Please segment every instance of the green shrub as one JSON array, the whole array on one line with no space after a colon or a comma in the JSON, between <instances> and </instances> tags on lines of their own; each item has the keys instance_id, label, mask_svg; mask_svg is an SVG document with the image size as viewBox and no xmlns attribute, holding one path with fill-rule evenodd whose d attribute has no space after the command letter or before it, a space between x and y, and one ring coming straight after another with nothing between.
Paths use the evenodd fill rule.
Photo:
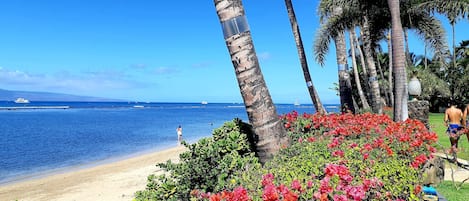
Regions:
<instances>
[{"instance_id":1,"label":"green shrub","mask_svg":"<svg viewBox=\"0 0 469 201\"><path fill-rule=\"evenodd\" d=\"M411 120L395 123L386 115L361 114L357 115L346 114L342 115L299 115L294 112L281 117L294 142L291 146L281 150L272 160L261 166L254 154L252 144L253 139L249 139L251 128L239 120L228 122L213 132L213 138L204 138L195 144L186 145L190 150L180 155L180 162L175 164L170 161L159 165L168 173L160 176L150 176L146 191L137 192L137 200L255 200L408 200L420 200L421 191L421 174L420 169L434 149L431 145L437 140L435 133L429 132L421 122Z\"/></svg>"},{"instance_id":2,"label":"green shrub","mask_svg":"<svg viewBox=\"0 0 469 201\"><path fill-rule=\"evenodd\" d=\"M271 174L275 177L274 183L278 185L292 186L294 182L299 182L302 186L303 191L299 193L299 200L309 200L322 191L321 184L327 181L334 190L327 193L328 196L339 195L347 195L347 189L353 188L360 189L367 189L362 194L364 200L383 200L394 199L417 200L418 195L414 193L415 188L420 182L417 170L410 166L410 161L397 157L397 155L385 157L376 157L386 153L379 153L381 150L372 150L377 153L370 154L369 158L364 161L362 151L359 146L352 148L349 146L355 141L344 141L338 148L332 148L328 147L329 139L324 138L309 142L297 143L288 148L283 150L277 155L261 169L252 169L243 173L237 184L251 191L253 200L260 200L265 192L265 187L261 182L264 175ZM329 177L325 169L331 164L341 166L348 170L347 176L351 179L347 181L341 181L337 175ZM366 187L370 182L374 182L372 187ZM337 154L338 150L343 150L343 153Z\"/></svg>"},{"instance_id":3,"label":"green shrub","mask_svg":"<svg viewBox=\"0 0 469 201\"><path fill-rule=\"evenodd\" d=\"M235 173L244 170L259 163L254 154L251 143L249 142L248 135L250 135L251 127L237 118L232 121L227 122L221 127L214 130L212 138L204 138L193 144L184 144L190 150L180 154L180 162L176 163L169 161L157 165L168 173L160 176L149 175L148 182L146 190L137 192L136 195L136 200L189 200L191 191L195 189L206 192L220 191L224 189L230 189L234 180L236 180Z\"/></svg>"},{"instance_id":4,"label":"green shrub","mask_svg":"<svg viewBox=\"0 0 469 201\"><path fill-rule=\"evenodd\" d=\"M255 165L249 166L248 170L233 174L232 184L229 188L213 193L207 193L196 191L193 195L193 200L325 200L419 200L421 196L421 174L420 169L434 149L431 145L437 140L436 134L429 131L420 121L408 120L404 122L394 122L386 115L376 115L367 113L356 115L347 114L341 115L313 115L305 114L301 116L295 112L281 116L285 126L294 142L291 146L282 150L262 167ZM242 196L244 199L234 199L234 196Z\"/></svg>"}]
</instances>

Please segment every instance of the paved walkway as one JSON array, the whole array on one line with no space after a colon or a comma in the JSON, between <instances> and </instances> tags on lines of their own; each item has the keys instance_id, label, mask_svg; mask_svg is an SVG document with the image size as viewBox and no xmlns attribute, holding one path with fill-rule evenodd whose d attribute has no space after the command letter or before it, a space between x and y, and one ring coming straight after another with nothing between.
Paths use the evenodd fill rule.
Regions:
<instances>
[{"instance_id":1,"label":"paved walkway","mask_svg":"<svg viewBox=\"0 0 469 201\"><path fill-rule=\"evenodd\" d=\"M462 167L459 167L453 164L452 163L450 167L447 163L445 166L445 171L444 180L447 180L452 181L454 178L454 181L462 182L462 181L466 180L467 183L469 183L469 161L463 159L457 158L457 160L458 164ZM440 157L447 160L452 160L453 158L452 156L444 154L445 153L435 153L432 155Z\"/></svg>"}]
</instances>

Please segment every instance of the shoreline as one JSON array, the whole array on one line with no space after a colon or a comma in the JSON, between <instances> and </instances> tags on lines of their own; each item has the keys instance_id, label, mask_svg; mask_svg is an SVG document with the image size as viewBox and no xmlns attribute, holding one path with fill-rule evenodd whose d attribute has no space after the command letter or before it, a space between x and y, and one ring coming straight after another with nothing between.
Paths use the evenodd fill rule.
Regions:
<instances>
[{"instance_id":1,"label":"shoreline","mask_svg":"<svg viewBox=\"0 0 469 201\"><path fill-rule=\"evenodd\" d=\"M137 152L124 154L122 155L112 156L108 158L86 162L80 164L70 165L64 165L66 166L50 169L45 169L34 172L27 172L23 175L16 176L2 181L0 181L0 188L4 186L10 185L23 182L39 179L55 175L60 174L79 171L80 170L87 169L99 166L113 163L145 155L167 150L176 147L176 145L173 146L170 145L166 146L162 146L158 148L149 149L143 150Z\"/></svg>"},{"instance_id":2,"label":"shoreline","mask_svg":"<svg viewBox=\"0 0 469 201\"><path fill-rule=\"evenodd\" d=\"M25 180L8 182L0 185L0 201L21 200L120 200L132 200L136 191L145 189L148 175L153 174L161 174L162 172L155 164L171 160L175 162L179 160L179 155L188 149L183 146L173 146L173 147L154 150L150 150L121 157L113 158L97 162L76 167L65 168L43 175L34 176Z\"/></svg>"}]
</instances>

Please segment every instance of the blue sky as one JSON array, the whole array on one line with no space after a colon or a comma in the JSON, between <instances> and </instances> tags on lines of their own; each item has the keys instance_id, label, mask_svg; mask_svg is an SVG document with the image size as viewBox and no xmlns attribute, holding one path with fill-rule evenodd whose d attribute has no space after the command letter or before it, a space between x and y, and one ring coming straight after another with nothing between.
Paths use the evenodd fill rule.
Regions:
<instances>
[{"instance_id":1,"label":"blue sky","mask_svg":"<svg viewBox=\"0 0 469 201\"><path fill-rule=\"evenodd\" d=\"M220 24L212 1L163 1L141 0L17 0L0 2L0 89L31 91L43 91L140 101L173 102L242 102L232 64L224 41ZM297 100L301 103L311 103L301 69L285 6L283 0L243 0L244 5L262 71L274 103L292 103ZM336 92L330 89L337 80L337 66L335 62L335 48L331 47L325 67L321 67L314 61L312 51L313 37L319 26L316 0L294 0L293 2L301 31L312 78L323 103L335 103L339 102ZM457 43L463 39L463 33L467 33L469 25L466 20L457 25ZM411 50L422 54L423 43L411 35Z\"/></svg>"}]
</instances>

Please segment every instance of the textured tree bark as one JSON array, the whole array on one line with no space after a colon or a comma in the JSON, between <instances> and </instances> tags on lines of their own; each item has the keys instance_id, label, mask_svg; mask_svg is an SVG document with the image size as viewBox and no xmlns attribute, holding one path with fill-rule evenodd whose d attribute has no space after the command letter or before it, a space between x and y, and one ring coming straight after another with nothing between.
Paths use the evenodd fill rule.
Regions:
<instances>
[{"instance_id":1,"label":"textured tree bark","mask_svg":"<svg viewBox=\"0 0 469 201\"><path fill-rule=\"evenodd\" d=\"M378 80L376 68L374 58L372 52L371 42L370 35L369 24L367 16L366 15L364 16L363 31L364 49L365 57L369 72L369 81L371 90L372 108L374 113L380 114L382 113L382 109L381 98Z\"/></svg>"},{"instance_id":2,"label":"textured tree bark","mask_svg":"<svg viewBox=\"0 0 469 201\"><path fill-rule=\"evenodd\" d=\"M388 93L390 94L391 104L392 108L394 106L394 102L393 83L393 68L392 47L391 36L391 32L389 32L388 37L388 48L389 66L389 74L388 79L389 85L389 89Z\"/></svg>"},{"instance_id":3,"label":"textured tree bark","mask_svg":"<svg viewBox=\"0 0 469 201\"><path fill-rule=\"evenodd\" d=\"M240 20L226 26L235 31L230 32L226 31L227 27L224 27L226 45L229 51L242 97L245 105L249 120L252 126L257 139L255 143L257 154L261 163L265 163L267 161L284 146L289 145L289 138L279 118L262 74L256 54L250 31L238 27L248 26L246 21ZM221 23L227 23L236 18L245 15L241 0L214 0L215 7Z\"/></svg>"},{"instance_id":4,"label":"textured tree bark","mask_svg":"<svg viewBox=\"0 0 469 201\"><path fill-rule=\"evenodd\" d=\"M347 53L346 44L344 32L340 32L334 39L336 47L336 57L338 66L339 86L340 97L341 107L343 110L350 111L355 114L355 110L353 106L352 91L351 83L349 73L348 74Z\"/></svg>"},{"instance_id":5,"label":"textured tree bark","mask_svg":"<svg viewBox=\"0 0 469 201\"><path fill-rule=\"evenodd\" d=\"M306 83L310 96L315 107L317 112L321 114L325 114L327 113L321 102L313 83L311 78L307 61L305 54L304 48L300 33L299 26L298 26L295 14L291 0L285 0L287 10L292 29L296 44L301 65Z\"/></svg>"},{"instance_id":6,"label":"textured tree bark","mask_svg":"<svg viewBox=\"0 0 469 201\"><path fill-rule=\"evenodd\" d=\"M404 121L408 118L407 103L408 96L407 91L407 78L405 64L405 57L403 39L403 31L401 22L400 17L400 13L399 0L388 0L389 10L390 8L392 19L392 32L391 36L392 46L393 73L394 81L394 115L393 120L397 122L400 121Z\"/></svg>"},{"instance_id":7,"label":"textured tree bark","mask_svg":"<svg viewBox=\"0 0 469 201\"><path fill-rule=\"evenodd\" d=\"M356 83L359 96L363 109L368 110L370 106L369 105L367 100L364 94L361 84L360 77L358 71L355 52L356 48L354 41L354 34L352 34L352 32L354 33L354 30L351 30L349 36L350 40L349 40L351 48L352 65L354 73L355 83Z\"/></svg>"}]
</instances>

